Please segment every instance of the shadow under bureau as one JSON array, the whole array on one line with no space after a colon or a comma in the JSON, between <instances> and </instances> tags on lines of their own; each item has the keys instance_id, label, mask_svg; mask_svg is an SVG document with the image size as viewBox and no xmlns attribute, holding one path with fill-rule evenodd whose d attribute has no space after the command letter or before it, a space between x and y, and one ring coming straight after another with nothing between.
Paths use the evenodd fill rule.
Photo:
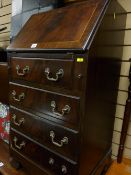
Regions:
<instances>
[{"instance_id":1,"label":"shadow under bureau","mask_svg":"<svg viewBox=\"0 0 131 175\"><path fill-rule=\"evenodd\" d=\"M18 168L21 164L30 175L61 175L65 174L70 175L99 175L105 173L111 162L111 148L115 111L115 107L119 77L121 53L119 52L117 57L113 57L114 54L110 47L107 53L107 45L113 45L118 39L109 31L120 24L115 21L113 13L118 7L119 12L123 12L123 10L116 1L102 0L91 0L74 4L69 6L57 9L49 12L33 15L26 24L8 48L10 84L10 91L9 95L11 118L10 143L10 153L12 165ZM123 43L123 35L118 41ZM122 25L125 25L124 19Z\"/></svg>"}]
</instances>

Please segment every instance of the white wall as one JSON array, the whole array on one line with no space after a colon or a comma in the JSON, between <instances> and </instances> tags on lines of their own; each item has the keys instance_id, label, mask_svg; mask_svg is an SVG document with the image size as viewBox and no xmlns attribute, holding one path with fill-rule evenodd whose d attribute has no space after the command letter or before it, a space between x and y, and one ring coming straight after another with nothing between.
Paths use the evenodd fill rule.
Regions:
<instances>
[{"instance_id":1,"label":"white wall","mask_svg":"<svg viewBox=\"0 0 131 175\"><path fill-rule=\"evenodd\" d=\"M10 29L11 13L11 0L0 0L0 29L4 27L8 27L6 28L8 29L2 32L0 32L0 47L2 47L6 48L9 44Z\"/></svg>"},{"instance_id":2,"label":"white wall","mask_svg":"<svg viewBox=\"0 0 131 175\"><path fill-rule=\"evenodd\" d=\"M131 58L131 0L117 0L126 11L127 17L126 26L124 30L125 32L125 37L123 46L120 46L119 49L122 50L123 48L123 57L121 70L120 77L119 89L117 101L117 106L116 110L114 130L113 139L113 144L112 146L113 150L112 155L113 153L113 158L115 158L117 157L120 140L121 131L122 127L123 120L125 107L126 102L128 93L127 94L129 84L129 80L128 78L130 65L129 58ZM128 132L125 145L124 152L124 157L131 159L131 119L130 122L128 129ZM126 15L124 14L117 14L119 15L115 17L120 19L121 15ZM121 31L117 31L117 35L121 35Z\"/></svg>"}]
</instances>

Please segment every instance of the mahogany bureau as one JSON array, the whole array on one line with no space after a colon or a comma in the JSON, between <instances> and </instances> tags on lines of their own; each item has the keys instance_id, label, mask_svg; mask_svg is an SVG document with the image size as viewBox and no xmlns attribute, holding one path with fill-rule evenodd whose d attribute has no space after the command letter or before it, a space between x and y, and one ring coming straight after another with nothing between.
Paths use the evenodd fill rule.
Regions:
<instances>
[{"instance_id":1,"label":"mahogany bureau","mask_svg":"<svg viewBox=\"0 0 131 175\"><path fill-rule=\"evenodd\" d=\"M95 175L104 174L111 162L111 148L115 109L115 103L116 101L120 67L120 53L115 58L113 51L105 52L105 47L114 43L118 40L109 31L117 25L117 22L114 22L114 11L118 5L117 1L101 0L87 0L89 1L74 4L48 12L34 15L32 16L8 48L10 84L10 92L9 96L10 102L11 121L10 140L10 149L11 163L18 168L20 163L30 175ZM119 11L123 9L119 7ZM113 36L111 40L110 34ZM122 35L120 41L122 43Z\"/></svg>"}]
</instances>

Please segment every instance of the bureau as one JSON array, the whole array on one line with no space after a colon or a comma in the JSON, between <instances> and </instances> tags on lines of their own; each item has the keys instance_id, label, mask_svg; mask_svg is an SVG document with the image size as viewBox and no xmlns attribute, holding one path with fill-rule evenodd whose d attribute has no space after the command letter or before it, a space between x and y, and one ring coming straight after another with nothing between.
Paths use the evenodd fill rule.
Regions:
<instances>
[{"instance_id":1,"label":"bureau","mask_svg":"<svg viewBox=\"0 0 131 175\"><path fill-rule=\"evenodd\" d=\"M121 53L116 51L116 47L112 46L118 43L122 44L123 40L124 34L118 39L112 31L121 25L125 25L125 16L121 24L115 19L115 14L120 13L124 11L116 1L102 0L91 0L74 4L69 6L57 9L49 12L33 15L8 48L9 71L10 79L9 85L10 89L9 95L11 119L10 140L10 155L12 165L18 168L22 165L29 175L61 175L65 174L70 175L101 175L105 173L111 162L111 148L115 111L120 70L121 61Z\"/></svg>"}]
</instances>

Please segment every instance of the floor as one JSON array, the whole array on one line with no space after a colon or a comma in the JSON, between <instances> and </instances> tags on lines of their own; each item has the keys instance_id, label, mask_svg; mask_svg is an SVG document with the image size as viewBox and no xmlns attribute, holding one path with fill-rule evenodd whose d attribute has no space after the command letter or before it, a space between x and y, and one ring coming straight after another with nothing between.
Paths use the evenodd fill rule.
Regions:
<instances>
[{"instance_id":1,"label":"floor","mask_svg":"<svg viewBox=\"0 0 131 175\"><path fill-rule=\"evenodd\" d=\"M124 159L122 163L120 164L118 164L115 160L108 171L106 175L131 175L131 160L127 159Z\"/></svg>"},{"instance_id":2,"label":"floor","mask_svg":"<svg viewBox=\"0 0 131 175\"><path fill-rule=\"evenodd\" d=\"M8 146L1 141L0 142L0 165L1 167L1 162L4 164L1 168L0 166L0 171L2 174L3 175L28 175L26 174L22 171L17 171L12 168L9 163L9 159ZM118 165L116 161L113 162L106 175L131 175L131 160L125 159L124 158L123 163L119 164Z\"/></svg>"}]
</instances>

